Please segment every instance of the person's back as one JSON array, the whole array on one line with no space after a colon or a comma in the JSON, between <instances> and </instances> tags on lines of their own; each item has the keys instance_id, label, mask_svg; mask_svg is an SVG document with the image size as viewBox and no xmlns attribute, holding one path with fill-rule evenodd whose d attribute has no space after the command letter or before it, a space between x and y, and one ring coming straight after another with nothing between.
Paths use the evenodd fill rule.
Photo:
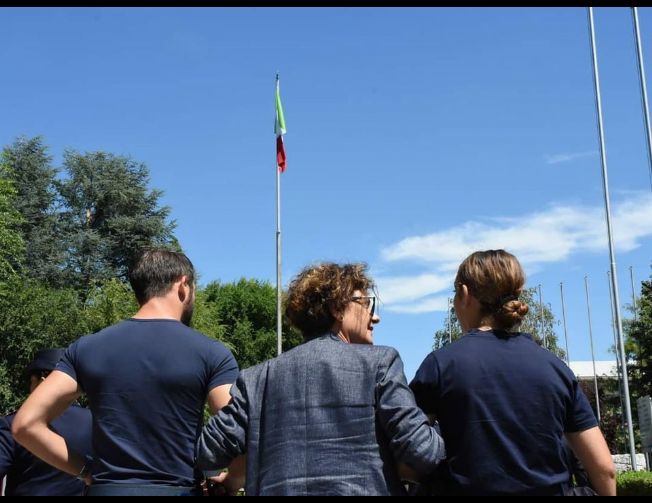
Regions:
<instances>
[{"instance_id":1,"label":"person's back","mask_svg":"<svg viewBox=\"0 0 652 503\"><path fill-rule=\"evenodd\" d=\"M571 370L553 354L541 348L527 335L513 331L527 314L529 306L519 298L525 283L525 274L517 258L501 249L474 252L460 264L455 280L454 308L463 332L460 340L426 357L410 385L422 410L439 420L442 435L447 445L448 493L455 494L511 495L563 495L570 479L564 451L564 435L585 466L599 493L604 495L615 494L615 471L607 445L588 402Z\"/></svg>"},{"instance_id":2,"label":"person's back","mask_svg":"<svg viewBox=\"0 0 652 503\"><path fill-rule=\"evenodd\" d=\"M565 431L578 431L595 426L596 422L590 408L579 409L581 416L577 417L576 399L578 384L569 368L554 355L538 346L525 334L473 330L457 341L429 355L411 385L420 406L437 416L447 448L447 462L453 487L462 492L489 494L559 493L569 477L563 448ZM439 373L437 391L429 389L433 373ZM438 395L437 403L429 404L429 398Z\"/></svg>"},{"instance_id":3,"label":"person's back","mask_svg":"<svg viewBox=\"0 0 652 503\"><path fill-rule=\"evenodd\" d=\"M373 345L373 329L381 319L375 311L375 296L369 295L374 283L364 273L364 265L327 263L306 268L290 284L286 301L286 315L304 336L304 343L271 360L242 371L231 391L232 402L210 419L198 440L198 466L206 471L222 468L238 455L247 454L246 493L250 495L402 495L406 492L399 479L398 464L402 463L419 473L429 473L446 454L440 437L417 406L406 381L401 360L395 349ZM229 474L223 479L229 491L241 486L229 483Z\"/></svg>"},{"instance_id":4,"label":"person's back","mask_svg":"<svg viewBox=\"0 0 652 503\"><path fill-rule=\"evenodd\" d=\"M38 456L59 469L78 476L90 485L88 495L187 495L195 493L194 460L194 443L200 431L204 402L213 414L230 401L229 390L238 373L238 366L229 350L222 344L188 328L192 315L195 296L195 273L191 261L181 253L154 249L145 251L129 269L129 280L139 304L139 311L130 319L89 336L82 337L69 346L57 368L29 398L17 413L12 429L15 439ZM86 391L93 414L93 459L90 463L71 452L47 426L47 421L82 393Z\"/></svg>"},{"instance_id":5,"label":"person's back","mask_svg":"<svg viewBox=\"0 0 652 503\"><path fill-rule=\"evenodd\" d=\"M397 354L392 348L367 345L347 345L332 335L326 335L303 344L284 354L249 371L243 371L254 401L250 402L248 440L249 446L257 445L256 449L248 448L248 456L255 456L248 465L274 468L247 474L247 489L249 494L318 494L339 495L400 494L402 489L387 435L379 422L376 407L381 384L377 381L379 373L384 372Z\"/></svg>"},{"instance_id":6,"label":"person's back","mask_svg":"<svg viewBox=\"0 0 652 503\"><path fill-rule=\"evenodd\" d=\"M85 486L83 482L70 475L51 466L35 456L15 441L10 430L16 414L0 417L0 479L6 475L5 496L40 496L44 495L65 496L78 496L83 494ZM89 410L74 403L65 410L61 416L56 418L49 423L49 428L61 435L70 449L82 456L90 456L92 451L91 441L92 431L92 418ZM56 366L64 351L60 348L38 350L26 371L30 380L30 392L33 392Z\"/></svg>"},{"instance_id":7,"label":"person's back","mask_svg":"<svg viewBox=\"0 0 652 503\"><path fill-rule=\"evenodd\" d=\"M0 417L0 476L6 474L5 496L81 496L84 492L85 484L73 476L60 471L41 460L14 441L11 435L11 425L15 415ZM73 450L83 455L90 456L92 451L91 442L91 414L89 410L73 404L62 415L51 422L50 427L60 433Z\"/></svg>"},{"instance_id":8,"label":"person's back","mask_svg":"<svg viewBox=\"0 0 652 503\"><path fill-rule=\"evenodd\" d=\"M130 319L79 340L68 349L58 368L78 381L87 395L94 419L94 449L93 484L113 483L154 484L189 486L194 485L194 444L202 424L203 408L208 391L216 386L233 383L237 374L230 353L213 341L175 320Z\"/></svg>"}]
</instances>

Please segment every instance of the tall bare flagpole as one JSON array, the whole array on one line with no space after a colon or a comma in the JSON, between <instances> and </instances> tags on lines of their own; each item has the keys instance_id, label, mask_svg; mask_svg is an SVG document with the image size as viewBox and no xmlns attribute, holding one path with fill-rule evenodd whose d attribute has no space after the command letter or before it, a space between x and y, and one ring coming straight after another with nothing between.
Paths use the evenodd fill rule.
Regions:
<instances>
[{"instance_id":1,"label":"tall bare flagpole","mask_svg":"<svg viewBox=\"0 0 652 503\"><path fill-rule=\"evenodd\" d=\"M566 357L567 365L570 366L570 359L569 354L568 341L566 321L565 309L563 289L563 282L560 282L561 305L562 305L563 326L564 330L565 341Z\"/></svg>"},{"instance_id":2,"label":"tall bare flagpole","mask_svg":"<svg viewBox=\"0 0 652 503\"><path fill-rule=\"evenodd\" d=\"M280 91L279 76L277 72L276 77L275 108L276 110L275 131L277 139L277 156L275 168L276 174L276 263L277 313L277 354L280 355L282 351L282 315L281 311L282 299L281 264L281 224L280 201L280 174L285 171L285 151L283 141L283 136L286 131L284 116L280 96Z\"/></svg>"},{"instance_id":3,"label":"tall bare flagpole","mask_svg":"<svg viewBox=\"0 0 652 503\"><path fill-rule=\"evenodd\" d=\"M634 32L636 47L639 78L644 116L644 121L646 129L646 134L648 158L648 162L650 174L650 185L652 189L652 135L650 129L649 109L645 73L642 49L640 37L640 33L637 7L632 7L632 13Z\"/></svg>"},{"instance_id":4,"label":"tall bare flagpole","mask_svg":"<svg viewBox=\"0 0 652 503\"><path fill-rule=\"evenodd\" d=\"M623 372L623 391L625 402L625 411L627 423L632 470L637 471L636 456L629 390L627 367L621 318L615 255L612 234L612 228L609 197L606 151L603 128L601 99L595 33L592 7L588 7L589 32L593 70L593 77L598 125L598 131L601 160L603 186L611 271L611 278L613 294L613 302L621 365Z\"/></svg>"},{"instance_id":5,"label":"tall bare flagpole","mask_svg":"<svg viewBox=\"0 0 652 503\"><path fill-rule=\"evenodd\" d=\"M629 267L630 273L631 286L632 296L632 305L633 309L634 321L637 321L637 306L635 290L634 283L635 285L633 271L633 267L631 266Z\"/></svg>"},{"instance_id":6,"label":"tall bare flagpole","mask_svg":"<svg viewBox=\"0 0 652 503\"><path fill-rule=\"evenodd\" d=\"M540 314L540 318L541 332L543 344L544 348L548 349L547 339L545 331L543 306L542 297L541 284L539 284L538 287L539 302Z\"/></svg>"},{"instance_id":7,"label":"tall bare flagpole","mask_svg":"<svg viewBox=\"0 0 652 503\"><path fill-rule=\"evenodd\" d=\"M621 414L623 429L626 427L626 422L624 416L623 396L622 387L622 370L620 366L619 350L618 347L616 330L615 325L615 318L613 310L613 295L611 287L611 272L607 270L608 286L610 297L612 328L617 367L617 373Z\"/></svg>"},{"instance_id":8,"label":"tall bare flagpole","mask_svg":"<svg viewBox=\"0 0 652 503\"><path fill-rule=\"evenodd\" d=\"M448 326L449 344L452 342L452 335L451 314L451 299L447 297L448 322Z\"/></svg>"},{"instance_id":9,"label":"tall bare flagpole","mask_svg":"<svg viewBox=\"0 0 652 503\"><path fill-rule=\"evenodd\" d=\"M596 414L599 423L601 419L599 400L599 395L595 362L594 349L592 333L591 313L590 304L588 284L588 276L584 277L585 282L586 298L587 304L588 320L590 343L592 359L594 379L594 386L596 406Z\"/></svg>"}]
</instances>

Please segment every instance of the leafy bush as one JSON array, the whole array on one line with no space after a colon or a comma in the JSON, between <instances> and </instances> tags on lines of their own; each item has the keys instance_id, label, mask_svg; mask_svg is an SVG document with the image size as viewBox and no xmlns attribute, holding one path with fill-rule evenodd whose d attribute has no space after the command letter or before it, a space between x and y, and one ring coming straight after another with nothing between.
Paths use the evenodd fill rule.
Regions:
<instances>
[{"instance_id":1,"label":"leafy bush","mask_svg":"<svg viewBox=\"0 0 652 503\"><path fill-rule=\"evenodd\" d=\"M628 471L617 474L617 496L652 496L652 472L648 471Z\"/></svg>"}]
</instances>

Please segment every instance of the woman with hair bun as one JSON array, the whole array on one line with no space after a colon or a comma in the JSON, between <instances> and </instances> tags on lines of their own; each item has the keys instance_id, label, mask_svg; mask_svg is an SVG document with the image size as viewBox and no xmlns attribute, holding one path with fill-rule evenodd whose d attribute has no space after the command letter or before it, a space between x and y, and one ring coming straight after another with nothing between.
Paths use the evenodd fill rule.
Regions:
<instances>
[{"instance_id":1,"label":"woman with hair bun","mask_svg":"<svg viewBox=\"0 0 652 503\"><path fill-rule=\"evenodd\" d=\"M565 460L564 436L587 471L592 485L600 495L615 495L615 470L610 453L592 410L573 373L557 356L538 345L529 335L514 330L528 313L528 304L518 299L526 281L524 272L515 256L503 250L477 251L465 259L459 267L455 280L454 308L463 331L463 337L426 357L410 385L421 408L433 419L437 419L446 445L447 463L440 471L444 492L456 495L562 495L567 490L570 476Z\"/></svg>"}]
</instances>

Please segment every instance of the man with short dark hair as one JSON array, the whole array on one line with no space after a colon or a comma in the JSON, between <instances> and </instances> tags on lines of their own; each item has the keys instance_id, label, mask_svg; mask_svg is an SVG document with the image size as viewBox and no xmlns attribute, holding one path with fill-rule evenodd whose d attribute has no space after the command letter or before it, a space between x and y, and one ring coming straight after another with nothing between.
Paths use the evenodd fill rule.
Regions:
<instances>
[{"instance_id":1,"label":"man with short dark hair","mask_svg":"<svg viewBox=\"0 0 652 503\"><path fill-rule=\"evenodd\" d=\"M181 253L156 249L146 251L130 269L129 278L140 307L133 317L94 334L82 337L69 346L57 368L19 410L12 430L18 442L54 466L83 478L90 484L88 495L193 495L198 476L194 470L194 445L202 426L203 408L206 400L213 414L230 401L229 389L238 375L238 366L230 351L224 345L188 328L194 303L195 275L192 263ZM87 394L93 417L93 463L89 465L68 451L60 436L46 428L48 419L54 417L83 391Z\"/></svg>"},{"instance_id":2,"label":"man with short dark hair","mask_svg":"<svg viewBox=\"0 0 652 503\"><path fill-rule=\"evenodd\" d=\"M68 474L58 470L39 459L16 442L10 433L15 414L0 417L0 479L6 475L5 496L81 496L85 486L83 482ZM77 452L83 457L91 454L91 431L92 421L90 411L74 403L59 417L50 422L49 427L61 435L70 449ZM33 360L27 368L26 372L30 380L30 392L33 392L55 367L63 354L65 349L45 349L37 352Z\"/></svg>"}]
</instances>

